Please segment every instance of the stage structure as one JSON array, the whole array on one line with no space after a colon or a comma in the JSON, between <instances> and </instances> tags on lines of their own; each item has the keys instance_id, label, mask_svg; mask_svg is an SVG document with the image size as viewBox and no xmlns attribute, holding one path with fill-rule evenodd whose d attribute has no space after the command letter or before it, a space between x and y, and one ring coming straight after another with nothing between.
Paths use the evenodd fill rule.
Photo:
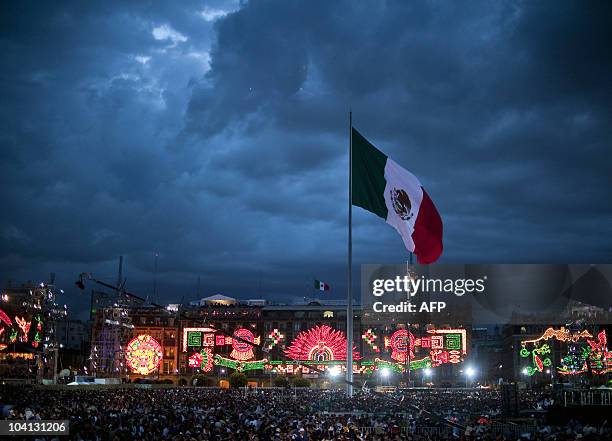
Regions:
<instances>
[{"instance_id":1,"label":"stage structure","mask_svg":"<svg viewBox=\"0 0 612 441\"><path fill-rule=\"evenodd\" d=\"M133 300L128 298L120 292L109 293L96 291L92 293L95 320L92 327L91 358L91 372L100 377L107 376L116 376L123 371L123 360L126 346L132 337L133 324L129 312L133 306Z\"/></svg>"},{"instance_id":2,"label":"stage structure","mask_svg":"<svg viewBox=\"0 0 612 441\"><path fill-rule=\"evenodd\" d=\"M124 361L126 354L126 344L134 337L133 332L134 327L129 312L135 307L145 304L145 299L140 298L124 290L125 280L122 273L123 263L123 256L119 256L118 276L116 286L98 280L88 273L82 273L76 283L79 288L84 289L84 282L90 280L104 287L109 288L111 292L101 291L92 291L91 298L91 317L93 321L92 329L90 363L91 373L99 377L115 377L123 374L125 367Z\"/></svg>"}]
</instances>

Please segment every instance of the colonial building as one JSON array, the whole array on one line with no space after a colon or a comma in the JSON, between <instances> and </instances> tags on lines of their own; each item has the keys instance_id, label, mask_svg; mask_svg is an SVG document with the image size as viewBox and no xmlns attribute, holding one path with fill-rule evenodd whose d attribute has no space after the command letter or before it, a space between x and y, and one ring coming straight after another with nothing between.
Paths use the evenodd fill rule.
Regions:
<instances>
[{"instance_id":1,"label":"colonial building","mask_svg":"<svg viewBox=\"0 0 612 441\"><path fill-rule=\"evenodd\" d=\"M143 304L126 306L112 305L96 309L92 334L91 372L99 376L119 376L129 381L144 378L187 384L195 374L205 374L221 384L235 370L245 372L256 384L268 384L278 375L301 375L325 382L345 371L346 349L346 307L344 302L315 300L301 304L274 304L258 299L240 301L219 294L192 302L189 306L173 305L164 308ZM449 327L397 324L371 326L361 322L361 310L358 305L354 310L353 347L354 371L360 381L378 381L375 374L382 369L396 381L420 384L433 381L441 382L459 376L460 365L469 352L468 332L464 329L453 329ZM431 374L431 367L435 367L435 379ZM423 375L425 367L430 374Z\"/></svg>"}]
</instances>

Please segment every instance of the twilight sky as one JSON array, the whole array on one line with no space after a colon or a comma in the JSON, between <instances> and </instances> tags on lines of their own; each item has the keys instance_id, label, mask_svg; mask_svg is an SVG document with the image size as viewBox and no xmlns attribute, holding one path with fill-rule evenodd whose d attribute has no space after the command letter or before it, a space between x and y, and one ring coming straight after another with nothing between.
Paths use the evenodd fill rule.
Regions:
<instances>
[{"instance_id":1,"label":"twilight sky","mask_svg":"<svg viewBox=\"0 0 612 441\"><path fill-rule=\"evenodd\" d=\"M313 277L332 285L331 298L345 296L346 256L348 109L353 109L355 126L375 145L417 175L443 215L446 247L440 263L519 262L612 263L612 3L604 1L332 1L252 1L40 2L2 2L0 16L0 197L0 284L46 279L54 271L74 311L84 311L89 297L72 286L79 272L87 271L104 280L115 281L118 255L124 255L128 289L142 295L153 294L154 253L159 252L157 302L194 300L200 276L200 297L218 292L241 298L294 299L309 295ZM354 263L401 263L408 256L397 233L375 216L354 208Z\"/></svg>"}]
</instances>

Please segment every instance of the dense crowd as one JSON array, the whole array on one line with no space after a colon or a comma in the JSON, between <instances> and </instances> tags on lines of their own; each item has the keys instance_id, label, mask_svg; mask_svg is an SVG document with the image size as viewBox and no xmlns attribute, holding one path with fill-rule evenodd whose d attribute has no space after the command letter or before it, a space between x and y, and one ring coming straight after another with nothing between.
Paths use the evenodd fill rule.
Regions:
<instances>
[{"instance_id":1,"label":"dense crowd","mask_svg":"<svg viewBox=\"0 0 612 441\"><path fill-rule=\"evenodd\" d=\"M231 440L365 440L483 440L523 439L544 440L595 440L612 439L612 434L605 424L597 427L570 421L563 427L548 426L535 419L529 429L507 433L494 430L501 406L500 394L493 390L406 391L391 394L359 393L349 400L342 391L290 390L228 390L193 388L147 389L139 388L107 389L45 389L19 386L3 386L0 390L0 404L4 405L4 418L34 420L70 420L70 439L88 441L156 440L160 439L178 441ZM531 392L521 396L524 405L536 410L552 404L552 398Z\"/></svg>"}]
</instances>

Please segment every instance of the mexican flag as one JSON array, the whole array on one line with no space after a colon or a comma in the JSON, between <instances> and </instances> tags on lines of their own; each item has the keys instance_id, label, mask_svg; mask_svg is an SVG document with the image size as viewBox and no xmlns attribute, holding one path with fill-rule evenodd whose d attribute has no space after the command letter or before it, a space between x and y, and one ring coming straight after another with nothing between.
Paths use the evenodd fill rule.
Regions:
<instances>
[{"instance_id":1,"label":"mexican flag","mask_svg":"<svg viewBox=\"0 0 612 441\"><path fill-rule=\"evenodd\" d=\"M330 288L328 284L322 281L316 280L314 282L314 289L317 290L324 291L328 291Z\"/></svg>"},{"instance_id":2,"label":"mexican flag","mask_svg":"<svg viewBox=\"0 0 612 441\"><path fill-rule=\"evenodd\" d=\"M352 204L363 208L381 217L399 233L407 249L416 254L418 263L427 264L437 261L442 252L443 227L441 218L431 199L414 175L401 167L374 146L352 127L352 146L353 150L352 167Z\"/></svg>"}]
</instances>

